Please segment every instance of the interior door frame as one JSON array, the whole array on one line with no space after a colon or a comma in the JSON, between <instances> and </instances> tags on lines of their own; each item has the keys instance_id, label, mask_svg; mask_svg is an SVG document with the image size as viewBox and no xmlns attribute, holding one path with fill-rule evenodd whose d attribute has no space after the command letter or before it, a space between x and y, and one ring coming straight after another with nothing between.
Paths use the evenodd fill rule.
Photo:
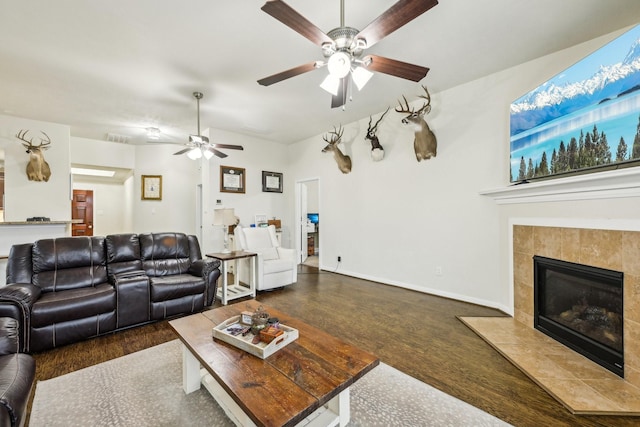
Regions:
<instances>
[{"instance_id":1,"label":"interior door frame","mask_svg":"<svg viewBox=\"0 0 640 427\"><path fill-rule=\"evenodd\" d=\"M306 205L303 209L302 205L302 186L309 182L316 181L318 186L318 212L321 213L321 181L320 177L313 177L297 180L296 179L295 190L295 236L296 248L298 255L298 263L303 263L303 255L306 251L306 237L303 242L303 238L306 234L306 231L303 231L303 227L306 223L306 213L304 219L302 215L306 210ZM322 255L320 250L318 256L319 265L322 265ZM318 247L321 247L320 242L321 238L318 232Z\"/></svg>"},{"instance_id":2,"label":"interior door frame","mask_svg":"<svg viewBox=\"0 0 640 427\"><path fill-rule=\"evenodd\" d=\"M84 222L82 224L86 225L85 231L87 229L89 234L76 234L75 224L71 224L71 236L94 236L95 223L94 194L95 193L94 189L74 188L72 189L71 212L71 219L74 220L74 211L73 207L76 202L76 193L84 193L91 196L87 198L86 204L87 208L85 211L90 213L90 222ZM86 215L84 218L85 221L87 220Z\"/></svg>"}]
</instances>

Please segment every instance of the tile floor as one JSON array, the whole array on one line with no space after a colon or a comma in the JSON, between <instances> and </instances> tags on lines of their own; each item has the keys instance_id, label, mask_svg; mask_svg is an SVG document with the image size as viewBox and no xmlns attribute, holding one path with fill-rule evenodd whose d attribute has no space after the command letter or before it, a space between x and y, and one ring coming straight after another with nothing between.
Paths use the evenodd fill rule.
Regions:
<instances>
[{"instance_id":1,"label":"tile floor","mask_svg":"<svg viewBox=\"0 0 640 427\"><path fill-rule=\"evenodd\" d=\"M536 330L528 327L510 317L459 317L459 319L561 403L571 412L575 414L608 415L640 415L640 389L583 356Z\"/></svg>"}]
</instances>

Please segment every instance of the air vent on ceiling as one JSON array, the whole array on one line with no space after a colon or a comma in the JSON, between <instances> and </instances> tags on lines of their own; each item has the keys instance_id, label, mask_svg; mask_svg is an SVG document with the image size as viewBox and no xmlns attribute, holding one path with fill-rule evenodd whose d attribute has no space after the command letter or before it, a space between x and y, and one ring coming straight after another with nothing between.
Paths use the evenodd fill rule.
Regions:
<instances>
[{"instance_id":1,"label":"air vent on ceiling","mask_svg":"<svg viewBox=\"0 0 640 427\"><path fill-rule=\"evenodd\" d=\"M128 143L129 139L129 137L124 135L120 135L112 133L107 133L107 141L112 142L122 143L124 144Z\"/></svg>"}]
</instances>

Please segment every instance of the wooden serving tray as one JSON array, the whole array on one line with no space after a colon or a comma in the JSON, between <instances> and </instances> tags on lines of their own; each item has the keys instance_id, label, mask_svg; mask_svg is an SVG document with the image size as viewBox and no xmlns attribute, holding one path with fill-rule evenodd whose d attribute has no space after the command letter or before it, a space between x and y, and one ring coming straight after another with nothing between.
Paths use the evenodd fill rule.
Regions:
<instances>
[{"instance_id":1,"label":"wooden serving tray","mask_svg":"<svg viewBox=\"0 0 640 427\"><path fill-rule=\"evenodd\" d=\"M212 336L216 339L221 340L262 359L265 359L290 343L296 340L299 336L298 330L280 323L279 327L285 333L274 339L270 343L260 342L257 345L252 343L254 336L250 331L246 336L238 335L232 335L227 329L234 326L245 327L240 321L241 316L237 315L230 318L216 326L212 330Z\"/></svg>"}]
</instances>

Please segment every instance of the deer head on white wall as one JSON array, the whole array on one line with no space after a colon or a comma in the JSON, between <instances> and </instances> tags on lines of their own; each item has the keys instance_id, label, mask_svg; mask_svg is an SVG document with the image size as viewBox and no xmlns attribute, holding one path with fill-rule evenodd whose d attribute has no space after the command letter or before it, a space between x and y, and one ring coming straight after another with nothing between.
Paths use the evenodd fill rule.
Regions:
<instances>
[{"instance_id":1,"label":"deer head on white wall","mask_svg":"<svg viewBox=\"0 0 640 427\"><path fill-rule=\"evenodd\" d=\"M426 86L422 86L426 94L419 97L427 100L418 111L409 107L406 97L403 94L404 106L401 101L395 111L401 113L409 113L402 120L403 124L410 125L415 134L414 143L414 149L417 161L427 160L432 157L436 157L437 151L437 141L435 136L424 119L424 116L430 112L431 108L430 104L431 100L430 95Z\"/></svg>"},{"instance_id":2,"label":"deer head on white wall","mask_svg":"<svg viewBox=\"0 0 640 427\"><path fill-rule=\"evenodd\" d=\"M329 144L323 148L322 152L332 152L339 169L342 173L347 174L351 171L352 165L351 158L347 155L343 154L339 148L338 145L341 141L342 136L344 131L341 126L337 130L334 125L334 130L327 135L323 136L324 141L325 141Z\"/></svg>"},{"instance_id":3,"label":"deer head on white wall","mask_svg":"<svg viewBox=\"0 0 640 427\"><path fill-rule=\"evenodd\" d=\"M377 161L381 161L384 157L384 149L380 143L378 138L376 134L378 126L382 120L389 110L390 106L382 115L378 120L372 128L372 116L370 116L367 132L365 136L365 139L370 141L372 147L371 150L371 156L372 160Z\"/></svg>"},{"instance_id":4,"label":"deer head on white wall","mask_svg":"<svg viewBox=\"0 0 640 427\"><path fill-rule=\"evenodd\" d=\"M22 145L26 148L26 151L29 155L29 161L26 168L26 172L27 176L30 181L48 181L51 175L51 171L49 165L44 158L44 151L50 148L51 140L45 132L41 131L45 138L39 138L41 144L35 145L33 143L33 138L27 140L26 137L28 130L20 130L15 137L22 141Z\"/></svg>"}]
</instances>

